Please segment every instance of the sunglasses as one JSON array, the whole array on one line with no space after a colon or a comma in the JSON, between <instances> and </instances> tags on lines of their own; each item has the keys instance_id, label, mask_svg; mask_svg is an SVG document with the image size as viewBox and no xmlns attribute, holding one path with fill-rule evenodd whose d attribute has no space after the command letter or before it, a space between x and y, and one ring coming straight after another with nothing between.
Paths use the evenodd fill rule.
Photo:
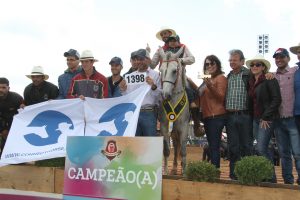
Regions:
<instances>
[{"instance_id":1,"label":"sunglasses","mask_svg":"<svg viewBox=\"0 0 300 200\"><path fill-rule=\"evenodd\" d=\"M213 62L209 62L211 63L205 63L204 66L206 67L210 66L214 66L216 64Z\"/></svg>"},{"instance_id":2,"label":"sunglasses","mask_svg":"<svg viewBox=\"0 0 300 200\"><path fill-rule=\"evenodd\" d=\"M251 68L255 66L256 67L260 67L264 65L261 63L256 63L254 64L250 64L250 66Z\"/></svg>"}]
</instances>

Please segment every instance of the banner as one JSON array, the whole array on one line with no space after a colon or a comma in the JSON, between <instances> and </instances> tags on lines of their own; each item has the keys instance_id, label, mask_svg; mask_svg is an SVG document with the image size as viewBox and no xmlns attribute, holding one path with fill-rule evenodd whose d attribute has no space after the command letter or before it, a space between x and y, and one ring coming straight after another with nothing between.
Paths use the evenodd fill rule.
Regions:
<instances>
[{"instance_id":1,"label":"banner","mask_svg":"<svg viewBox=\"0 0 300 200\"><path fill-rule=\"evenodd\" d=\"M96 99L90 98L86 98L85 107L85 116L86 122L85 135L88 136L135 136L136 128L140 110L141 104L145 96L150 88L148 85L145 85L124 96L114 98L104 99L100 102Z\"/></svg>"},{"instance_id":2,"label":"banner","mask_svg":"<svg viewBox=\"0 0 300 200\"><path fill-rule=\"evenodd\" d=\"M83 135L84 131L84 123L82 115L84 111L83 102L79 99L70 99L66 100L53 100L27 107L17 115L15 115L3 152L1 158L1 163L13 164L20 163L65 156L65 145L67 136Z\"/></svg>"},{"instance_id":3,"label":"banner","mask_svg":"<svg viewBox=\"0 0 300 200\"><path fill-rule=\"evenodd\" d=\"M0 161L0 165L14 164L65 156L66 136L95 136L100 135L107 136L111 135L118 136L134 136L136 129L140 108L145 95L151 88L147 85L141 87L125 96L107 99L97 99L87 98L83 101L78 99L53 100L25 107L18 115L15 115Z\"/></svg>"},{"instance_id":4,"label":"banner","mask_svg":"<svg viewBox=\"0 0 300 200\"><path fill-rule=\"evenodd\" d=\"M63 199L68 200L110 199L129 200L161 200L162 176L163 137L68 137L67 144L67 152L64 179L64 195Z\"/></svg>"}]
</instances>

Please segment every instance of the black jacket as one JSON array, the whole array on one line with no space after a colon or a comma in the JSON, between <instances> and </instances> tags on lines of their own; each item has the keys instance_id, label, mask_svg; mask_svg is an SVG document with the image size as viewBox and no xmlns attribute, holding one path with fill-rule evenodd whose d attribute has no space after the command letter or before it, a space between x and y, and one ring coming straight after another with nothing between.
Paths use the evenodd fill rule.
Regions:
<instances>
[{"instance_id":1,"label":"black jacket","mask_svg":"<svg viewBox=\"0 0 300 200\"><path fill-rule=\"evenodd\" d=\"M51 83L46 81L44 81L40 86L36 86L32 84L32 83L27 86L24 91L24 95L25 105L31 105L39 103L50 100L51 99L56 99L58 96L59 92L58 87Z\"/></svg>"},{"instance_id":2,"label":"black jacket","mask_svg":"<svg viewBox=\"0 0 300 200\"><path fill-rule=\"evenodd\" d=\"M281 99L280 88L277 80L275 78L271 80L266 80L266 79L255 88L255 90L256 100L259 106L259 110L260 110L262 114L260 118L267 121L270 120L274 119L279 117L279 107L281 103ZM253 112L253 99L249 97L249 107L251 112Z\"/></svg>"}]
</instances>

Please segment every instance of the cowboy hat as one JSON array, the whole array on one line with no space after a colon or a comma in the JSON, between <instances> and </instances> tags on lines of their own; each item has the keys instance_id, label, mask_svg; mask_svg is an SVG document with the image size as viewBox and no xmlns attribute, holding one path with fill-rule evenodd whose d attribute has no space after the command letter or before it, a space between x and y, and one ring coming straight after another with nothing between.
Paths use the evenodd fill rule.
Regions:
<instances>
[{"instance_id":1,"label":"cowboy hat","mask_svg":"<svg viewBox=\"0 0 300 200\"><path fill-rule=\"evenodd\" d=\"M84 60L93 60L95 62L99 61L98 60L94 58L92 51L88 50L84 50L86 51L83 51L81 55L79 60L81 61Z\"/></svg>"},{"instance_id":2,"label":"cowboy hat","mask_svg":"<svg viewBox=\"0 0 300 200\"><path fill-rule=\"evenodd\" d=\"M34 66L31 72L32 73L25 76L28 77L30 79L32 79L32 76L42 76L46 77L43 79L46 80L49 78L49 75L45 74L43 68L40 66Z\"/></svg>"},{"instance_id":3,"label":"cowboy hat","mask_svg":"<svg viewBox=\"0 0 300 200\"><path fill-rule=\"evenodd\" d=\"M271 66L270 62L263 57L263 55L259 55L261 54L257 55L253 58L246 61L246 65L249 69L250 68L250 64L254 61L258 61L264 63L264 64L266 67L265 72L268 72Z\"/></svg>"},{"instance_id":4,"label":"cowboy hat","mask_svg":"<svg viewBox=\"0 0 300 200\"><path fill-rule=\"evenodd\" d=\"M161 32L165 31L169 31L173 34L170 35L176 35L176 34L175 30L171 29L167 27L161 27L161 30L159 32L158 31L156 35L157 39L162 40L162 38L160 34L161 34Z\"/></svg>"},{"instance_id":5,"label":"cowboy hat","mask_svg":"<svg viewBox=\"0 0 300 200\"><path fill-rule=\"evenodd\" d=\"M300 44L299 42L298 46L296 46L290 47L290 51L294 54L297 54L297 52L300 48Z\"/></svg>"}]
</instances>

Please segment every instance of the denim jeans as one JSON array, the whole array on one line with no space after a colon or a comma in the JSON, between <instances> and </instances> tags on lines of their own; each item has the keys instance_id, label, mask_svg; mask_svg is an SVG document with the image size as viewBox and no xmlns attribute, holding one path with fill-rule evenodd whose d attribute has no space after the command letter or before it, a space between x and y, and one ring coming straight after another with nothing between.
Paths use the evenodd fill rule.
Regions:
<instances>
[{"instance_id":1,"label":"denim jeans","mask_svg":"<svg viewBox=\"0 0 300 200\"><path fill-rule=\"evenodd\" d=\"M135 136L156 136L157 134L156 126L157 122L157 117L155 111L141 111L139 117L136 132Z\"/></svg>"},{"instance_id":2,"label":"denim jeans","mask_svg":"<svg viewBox=\"0 0 300 200\"><path fill-rule=\"evenodd\" d=\"M295 122L297 126L299 135L300 133L300 115L296 115L295 118Z\"/></svg>"},{"instance_id":3,"label":"denim jeans","mask_svg":"<svg viewBox=\"0 0 300 200\"><path fill-rule=\"evenodd\" d=\"M252 122L252 118L250 115L246 114L241 114L229 113L228 116L226 125L226 129L228 138L229 149L230 167L230 178L235 179L234 170L235 163L242 157L246 156L250 156L252 154L253 146Z\"/></svg>"},{"instance_id":4,"label":"denim jeans","mask_svg":"<svg viewBox=\"0 0 300 200\"><path fill-rule=\"evenodd\" d=\"M275 135L277 140L279 153L281 160L282 169L282 173L284 181L284 183L289 184L293 184L294 182L294 177L292 173L293 166L292 162L292 158L291 154L292 154L295 160L295 164L298 175L298 179L297 181L299 185L300 183L300 178L299 180L300 170L300 136L295 122L295 118L293 117L289 117L291 118L281 118L274 121L276 121L275 126Z\"/></svg>"},{"instance_id":5,"label":"denim jeans","mask_svg":"<svg viewBox=\"0 0 300 200\"><path fill-rule=\"evenodd\" d=\"M254 118L253 121L253 135L257 142L256 149L259 155L262 156L263 156L271 161L273 165L273 156L269 148L270 141L272 137L272 134L274 130L274 123L276 122L270 121L269 125L270 127L265 129L261 127L260 126L260 119L256 118ZM277 180L275 172L275 168L273 168L273 176L271 180L271 182L276 183L277 181Z\"/></svg>"},{"instance_id":6,"label":"denim jeans","mask_svg":"<svg viewBox=\"0 0 300 200\"><path fill-rule=\"evenodd\" d=\"M209 147L209 151L211 156L211 163L217 167L218 168L220 168L220 146L222 131L225 125L226 121L226 115L210 119L203 119L205 131L207 138Z\"/></svg>"}]
</instances>

